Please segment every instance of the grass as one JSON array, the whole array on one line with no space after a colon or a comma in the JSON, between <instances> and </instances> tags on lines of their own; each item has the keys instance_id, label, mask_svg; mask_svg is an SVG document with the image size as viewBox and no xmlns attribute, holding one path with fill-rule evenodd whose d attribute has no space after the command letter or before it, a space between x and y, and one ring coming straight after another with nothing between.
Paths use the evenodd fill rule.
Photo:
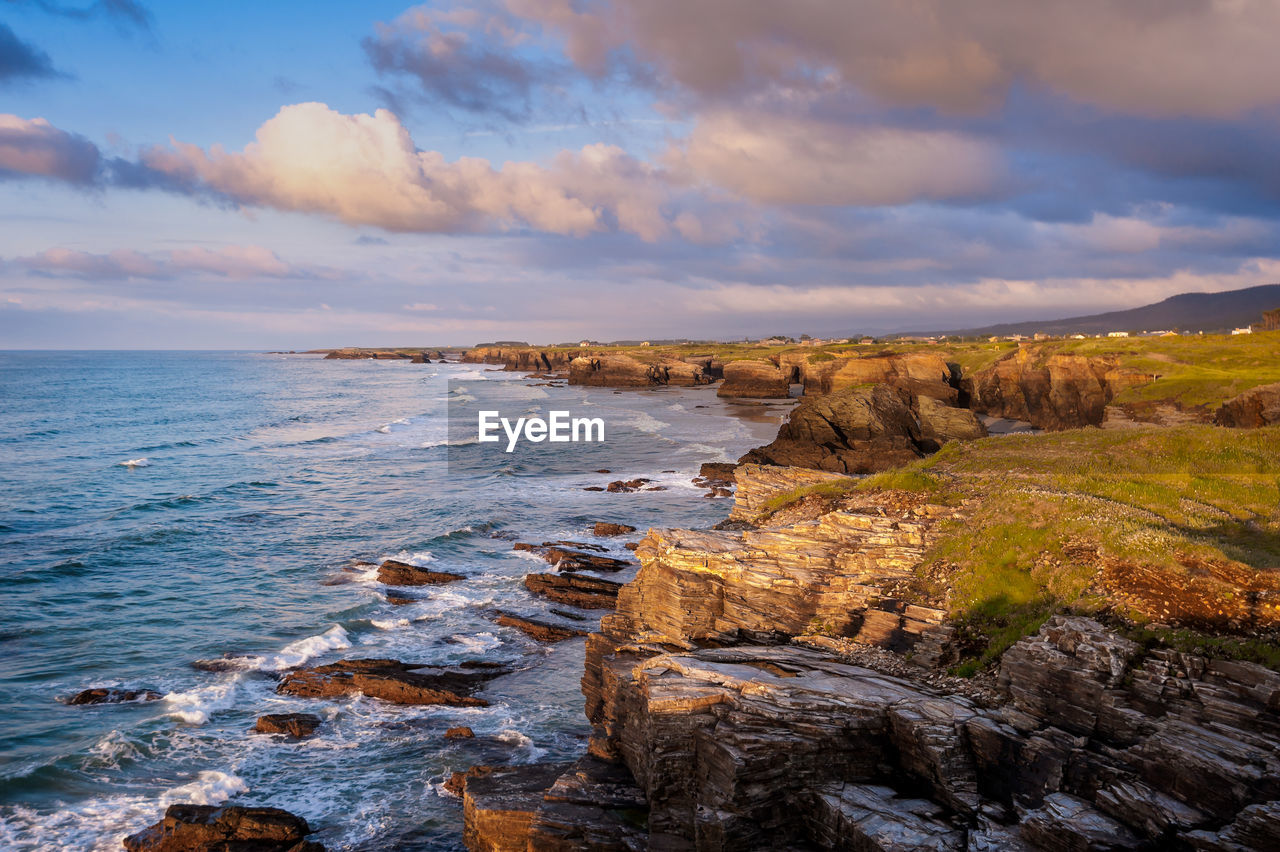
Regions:
<instances>
[{"instance_id":1,"label":"grass","mask_svg":"<svg viewBox=\"0 0 1280 852\"><path fill-rule=\"evenodd\" d=\"M1280 646L1270 639L1261 638L1213 635L1187 629L1139 627L1122 627L1120 632L1146 649L1168 648L1184 653L1216 658L1256 663L1280 671Z\"/></svg>"},{"instance_id":2,"label":"grass","mask_svg":"<svg viewBox=\"0 0 1280 852\"><path fill-rule=\"evenodd\" d=\"M997 658L1009 644L1034 631L1055 611L1095 612L1104 606L1094 586L1100 564L1118 559L1181 579L1193 574L1197 560L1238 565L1256 572L1280 572L1280 427L1254 430L1228 430L1205 425L1162 429L1112 431L1088 429L1041 435L1020 435L949 444L931 458L859 482L858 490L897 489L929 493L931 501L955 504L969 499L963 520L947 522L925 560L922 576L947 585L933 591L947 599L968 654L959 671L972 673Z\"/></svg>"},{"instance_id":3,"label":"grass","mask_svg":"<svg viewBox=\"0 0 1280 852\"><path fill-rule=\"evenodd\" d=\"M808 484L775 494L760 507L756 522L761 523L786 508L810 496L816 495L830 501L838 499L854 491L860 483L855 478L849 478Z\"/></svg>"}]
</instances>

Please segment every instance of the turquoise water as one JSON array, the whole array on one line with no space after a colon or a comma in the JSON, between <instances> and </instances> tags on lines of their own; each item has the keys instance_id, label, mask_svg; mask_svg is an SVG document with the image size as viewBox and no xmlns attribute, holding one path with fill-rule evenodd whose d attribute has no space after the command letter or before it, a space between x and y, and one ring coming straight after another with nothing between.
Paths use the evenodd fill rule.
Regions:
<instances>
[{"instance_id":1,"label":"turquoise water","mask_svg":"<svg viewBox=\"0 0 1280 852\"><path fill-rule=\"evenodd\" d=\"M775 433L777 410L726 407L709 388L618 393L605 389L531 387L523 377L469 365L358 361L244 353L0 353L0 720L0 847L7 849L119 849L119 838L156 820L170 801L266 803L306 816L330 849L460 849L460 806L440 785L450 772L477 763L526 762L578 754L588 733L581 712L582 640L545 647L489 620L495 607L557 620L520 585L523 574L546 566L511 551L511 540L586 539L591 522L611 519L640 527L715 523L728 508L687 483L700 463L735 457ZM538 466L472 452L466 465L446 463L446 400L499 388L536 406L554 405L606 418L611 474L545 475ZM482 659L512 663L518 671L488 684L488 708L398 707L367 699L311 700L274 695L275 673L290 666L344 658L380 656L430 664ZM466 581L412 592L420 601L393 607L373 577L352 562L394 557L466 575ZM327 721L313 739L291 744L248 733L258 714L314 711ZM67 706L58 700L95 685L154 689L163 701L88 707ZM635 476L650 477L668 490L627 494L584 493L582 487ZM190 663L230 654L240 659L236 671L202 672ZM473 727L476 740L444 741L443 731L454 724Z\"/></svg>"}]
</instances>

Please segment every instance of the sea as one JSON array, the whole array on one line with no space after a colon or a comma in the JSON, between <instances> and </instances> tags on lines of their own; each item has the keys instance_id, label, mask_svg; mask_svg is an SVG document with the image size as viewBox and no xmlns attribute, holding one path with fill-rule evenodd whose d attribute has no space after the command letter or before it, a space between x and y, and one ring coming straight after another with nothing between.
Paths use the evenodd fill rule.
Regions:
<instances>
[{"instance_id":1,"label":"sea","mask_svg":"<svg viewBox=\"0 0 1280 852\"><path fill-rule=\"evenodd\" d=\"M329 850L461 850L462 803L442 786L452 772L477 764L514 764L575 758L589 736L580 694L584 639L546 645L492 622L495 609L593 630L602 612L582 612L570 621L524 589L523 575L550 567L512 543L572 540L604 547L611 556L631 558L621 539L596 539L590 526L602 520L648 527L710 525L724 518L730 506L689 482L703 462L728 461L773 437L787 405L726 403L710 388L630 390L568 386L480 365L373 360L324 360L322 356L239 352L0 352L0 847L6 850L119 850L122 838L158 820L170 803L273 805L303 816ZM275 694L280 672L356 656L438 665L485 659L513 669L478 692L488 707L398 706L363 697L308 699ZM546 458L504 454L503 442L479 444L463 419L489 395L527 411L564 410L600 418L607 428L602 444L539 446ZM369 564L390 558L464 575L463 582L400 591L415 602L393 605ZM313 738L294 741L250 732L259 714L311 712L325 720ZM92 687L156 691L161 700L86 706L67 705L68 697ZM634 477L652 480L636 492L616 493L583 490ZM232 659L227 671L203 671L193 661ZM452 726L469 726L474 739L444 739Z\"/></svg>"}]
</instances>

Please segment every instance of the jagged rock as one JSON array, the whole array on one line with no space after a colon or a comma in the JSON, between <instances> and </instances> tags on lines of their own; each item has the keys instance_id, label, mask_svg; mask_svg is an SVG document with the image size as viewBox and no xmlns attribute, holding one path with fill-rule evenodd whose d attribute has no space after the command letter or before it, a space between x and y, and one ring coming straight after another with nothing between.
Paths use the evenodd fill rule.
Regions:
<instances>
[{"instance_id":1,"label":"jagged rock","mask_svg":"<svg viewBox=\"0 0 1280 852\"><path fill-rule=\"evenodd\" d=\"M383 562L378 569L378 580L384 584L398 586L429 585L447 584L465 579L463 575L447 572L436 571L407 563L389 559Z\"/></svg>"},{"instance_id":2,"label":"jagged rock","mask_svg":"<svg viewBox=\"0 0 1280 852\"><path fill-rule=\"evenodd\" d=\"M357 693L398 704L440 704L454 706L488 706L483 699L471 697L472 693L490 679L506 673L505 669L478 668L474 666L445 667L410 664L388 659L351 659L312 668L294 670L284 676L277 688L277 693L308 697L339 697Z\"/></svg>"},{"instance_id":3,"label":"jagged rock","mask_svg":"<svg viewBox=\"0 0 1280 852\"><path fill-rule=\"evenodd\" d=\"M799 366L806 394L828 394L848 387L876 384L882 384L907 391L910 395L934 397L954 406L958 400L958 391L953 385L952 369L941 356L931 353L907 353L897 355L862 357L852 356L838 357L832 360L817 360L807 357Z\"/></svg>"},{"instance_id":4,"label":"jagged rock","mask_svg":"<svg viewBox=\"0 0 1280 852\"><path fill-rule=\"evenodd\" d=\"M504 767L474 767L465 774L462 789L464 812L464 843L471 852L523 852L527 848L529 831L535 815L542 803L544 793L571 764L560 763Z\"/></svg>"},{"instance_id":5,"label":"jagged rock","mask_svg":"<svg viewBox=\"0 0 1280 852\"><path fill-rule=\"evenodd\" d=\"M584 355L591 354L590 350L579 349L571 351L552 349L541 350L525 346L481 346L468 350L461 355L460 362L467 363L500 364L508 371L535 372L549 372L565 370L574 358Z\"/></svg>"},{"instance_id":6,"label":"jagged rock","mask_svg":"<svg viewBox=\"0 0 1280 852\"><path fill-rule=\"evenodd\" d=\"M561 774L545 793L531 823L528 838L528 849L532 852L566 852L570 850L594 850L598 852L641 852L650 848L646 822L647 802L625 766L604 761L589 755L583 757Z\"/></svg>"},{"instance_id":7,"label":"jagged rock","mask_svg":"<svg viewBox=\"0 0 1280 852\"><path fill-rule=\"evenodd\" d=\"M959 852L965 848L965 832L945 821L943 809L928 800L899 798L891 788L854 784L837 784L821 787L812 794L811 834L817 845L823 849L877 852Z\"/></svg>"},{"instance_id":8,"label":"jagged rock","mask_svg":"<svg viewBox=\"0 0 1280 852\"><path fill-rule=\"evenodd\" d=\"M1139 839L1121 824L1099 812L1083 800L1065 793L1052 793L1044 798L1044 803L1040 808L1023 815L1021 822L1021 836L1036 849L1046 852L1110 852L1114 850L1131 850L1139 848Z\"/></svg>"},{"instance_id":9,"label":"jagged rock","mask_svg":"<svg viewBox=\"0 0 1280 852\"><path fill-rule=\"evenodd\" d=\"M644 478L637 478L630 480L618 480L609 483L605 490L609 492L616 493L634 492L640 489L652 480Z\"/></svg>"},{"instance_id":10,"label":"jagged rock","mask_svg":"<svg viewBox=\"0 0 1280 852\"><path fill-rule=\"evenodd\" d=\"M81 691L66 700L67 705L92 705L154 701L164 698L161 693L151 690L126 690L111 688L89 688Z\"/></svg>"},{"instance_id":11,"label":"jagged rock","mask_svg":"<svg viewBox=\"0 0 1280 852\"><path fill-rule=\"evenodd\" d=\"M734 506L729 519L752 522L761 515L769 501L779 496L810 486L826 483L853 483L848 475L797 467L783 467L771 465L743 464L737 483Z\"/></svg>"},{"instance_id":12,"label":"jagged rock","mask_svg":"<svg viewBox=\"0 0 1280 852\"><path fill-rule=\"evenodd\" d=\"M1117 368L1115 359L1058 354L1044 356L1038 349L1024 346L962 382L974 410L993 416L1029 422L1040 429L1055 430L1102 424L1107 404L1124 389L1152 381L1155 376Z\"/></svg>"},{"instance_id":13,"label":"jagged rock","mask_svg":"<svg viewBox=\"0 0 1280 852\"><path fill-rule=\"evenodd\" d=\"M494 622L500 625L517 629L536 640L544 642L556 642L587 635L586 631L535 620L507 613L499 613Z\"/></svg>"},{"instance_id":14,"label":"jagged rock","mask_svg":"<svg viewBox=\"0 0 1280 852\"><path fill-rule=\"evenodd\" d=\"M536 553L559 571L566 572L585 570L591 571L614 572L634 566L629 561L564 547L554 542L546 542L541 546L517 542L512 549ZM591 547L588 545L576 544L579 548Z\"/></svg>"},{"instance_id":15,"label":"jagged rock","mask_svg":"<svg viewBox=\"0 0 1280 852\"><path fill-rule=\"evenodd\" d=\"M189 804L175 804L169 806L162 820L146 829L123 838L123 847L130 852L325 852L322 845L305 839L311 830L305 820L281 809L266 807L213 806Z\"/></svg>"},{"instance_id":16,"label":"jagged rock","mask_svg":"<svg viewBox=\"0 0 1280 852\"><path fill-rule=\"evenodd\" d=\"M1257 428L1280 423L1280 382L1254 388L1225 401L1215 414L1215 423L1222 426L1241 428Z\"/></svg>"},{"instance_id":17,"label":"jagged rock","mask_svg":"<svg viewBox=\"0 0 1280 852\"><path fill-rule=\"evenodd\" d=\"M447 729L444 735L445 739L470 739L475 738L474 732L470 727L464 726L455 726Z\"/></svg>"},{"instance_id":18,"label":"jagged rock","mask_svg":"<svg viewBox=\"0 0 1280 852\"><path fill-rule=\"evenodd\" d=\"M780 368L766 361L744 360L727 362L723 369L724 381L717 391L717 395L721 397L752 398L777 398L786 399L791 395L787 377Z\"/></svg>"},{"instance_id":19,"label":"jagged rock","mask_svg":"<svg viewBox=\"0 0 1280 852\"><path fill-rule=\"evenodd\" d=\"M556 602L584 609L611 609L615 607L619 588L622 584L599 578L576 574L536 573L527 575L524 582L527 589L534 594L542 596Z\"/></svg>"},{"instance_id":20,"label":"jagged rock","mask_svg":"<svg viewBox=\"0 0 1280 852\"><path fill-rule=\"evenodd\" d=\"M697 365L674 359L661 359L651 364L624 354L605 354L587 357L576 357L568 364L570 385L623 388L630 387L645 387L657 385L690 386L708 384L714 380Z\"/></svg>"},{"instance_id":21,"label":"jagged rock","mask_svg":"<svg viewBox=\"0 0 1280 852\"><path fill-rule=\"evenodd\" d=\"M1263 804L1251 805L1241 810L1235 820L1218 832L1204 830L1186 833L1180 837L1195 849L1205 852L1244 852L1248 850L1272 850L1280 848L1280 800Z\"/></svg>"},{"instance_id":22,"label":"jagged rock","mask_svg":"<svg viewBox=\"0 0 1280 852\"><path fill-rule=\"evenodd\" d=\"M636 528L625 524L606 522L596 522L593 527L593 535L600 537L610 537L628 534L636 532Z\"/></svg>"},{"instance_id":23,"label":"jagged rock","mask_svg":"<svg viewBox=\"0 0 1280 852\"><path fill-rule=\"evenodd\" d=\"M301 713L287 713L283 714L269 714L258 717L253 731L257 733L274 734L285 734L298 739L305 738L311 735L322 723L321 718L313 714Z\"/></svg>"},{"instance_id":24,"label":"jagged rock","mask_svg":"<svg viewBox=\"0 0 1280 852\"><path fill-rule=\"evenodd\" d=\"M777 438L768 445L751 450L739 460L739 464L750 463L802 467L849 474L877 472L899 466L936 451L946 440L985 437L986 430L971 411L955 408L928 396L914 396L904 389L882 384L842 388L825 396L807 397L792 411L789 421L780 428Z\"/></svg>"}]
</instances>

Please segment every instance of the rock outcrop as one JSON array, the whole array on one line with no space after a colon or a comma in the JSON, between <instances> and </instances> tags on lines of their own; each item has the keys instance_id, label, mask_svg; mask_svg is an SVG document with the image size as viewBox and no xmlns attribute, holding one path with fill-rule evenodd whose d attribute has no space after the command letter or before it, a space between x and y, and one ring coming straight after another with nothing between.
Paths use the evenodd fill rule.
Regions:
<instances>
[{"instance_id":1,"label":"rock outcrop","mask_svg":"<svg viewBox=\"0 0 1280 852\"><path fill-rule=\"evenodd\" d=\"M487 706L487 702L471 695L487 681L508 671L503 667L491 667L487 664L464 664L454 667L418 665L387 659L351 659L317 667L294 670L284 676L277 688L278 693L312 698L345 696L359 694L397 704L420 705Z\"/></svg>"},{"instance_id":2,"label":"rock outcrop","mask_svg":"<svg viewBox=\"0 0 1280 852\"><path fill-rule=\"evenodd\" d=\"M465 363L476 363L502 365L506 371L536 372L550 372L566 370L573 359L591 353L581 349L542 349L520 346L483 346L473 348L463 353L459 361Z\"/></svg>"},{"instance_id":3,"label":"rock outcrop","mask_svg":"<svg viewBox=\"0 0 1280 852\"><path fill-rule=\"evenodd\" d=\"M675 359L659 359L651 363L623 354L607 354L603 355L576 357L569 364L569 383L575 385L624 388L670 385L675 386L694 386L708 384L715 380L698 365Z\"/></svg>"},{"instance_id":4,"label":"rock outcrop","mask_svg":"<svg viewBox=\"0 0 1280 852\"><path fill-rule=\"evenodd\" d=\"M1117 368L1115 359L1059 354L1044 356L1033 348L1024 346L1006 356L992 366L964 379L961 383L974 410L993 416L1029 422L1040 429L1057 430L1101 425L1108 403L1125 388L1146 383L1154 379L1153 375Z\"/></svg>"},{"instance_id":5,"label":"rock outcrop","mask_svg":"<svg viewBox=\"0 0 1280 852\"><path fill-rule=\"evenodd\" d=\"M611 537L633 533L637 531L636 527L624 524L609 522L596 522L593 527L593 534L598 537Z\"/></svg>"},{"instance_id":6,"label":"rock outcrop","mask_svg":"<svg viewBox=\"0 0 1280 852\"><path fill-rule=\"evenodd\" d=\"M128 852L324 852L323 845L305 839L311 830L306 821L282 809L266 807L213 806L190 804L169 805L162 820L144 830L124 838L123 845Z\"/></svg>"},{"instance_id":7,"label":"rock outcrop","mask_svg":"<svg viewBox=\"0 0 1280 852\"><path fill-rule=\"evenodd\" d=\"M827 394L849 387L873 384L884 384L905 390L914 396L929 396L953 405L957 404L959 397L951 367L940 355L933 353L907 353L866 357L837 357L830 360L811 355L797 365L807 394Z\"/></svg>"},{"instance_id":8,"label":"rock outcrop","mask_svg":"<svg viewBox=\"0 0 1280 852\"><path fill-rule=\"evenodd\" d=\"M303 713L287 713L283 714L269 714L258 717L253 731L257 733L272 734L284 734L297 739L306 738L315 732L322 723L321 718L313 714Z\"/></svg>"},{"instance_id":9,"label":"rock outcrop","mask_svg":"<svg viewBox=\"0 0 1280 852\"><path fill-rule=\"evenodd\" d=\"M952 407L931 397L914 397L904 389L881 383L869 386L847 387L826 395L804 398L781 428L774 442L746 453L738 462L812 468L843 473L873 473L900 466L937 450L947 440L980 437L987 433L972 411Z\"/></svg>"},{"instance_id":10,"label":"rock outcrop","mask_svg":"<svg viewBox=\"0 0 1280 852\"><path fill-rule=\"evenodd\" d=\"M1057 616L1005 652L987 688L975 691L934 673L951 652L952 629L942 611L918 603L917 571L943 520L962 518L966 507L934 506L918 495L852 492L814 520L736 530L652 530L636 551L642 567L588 642L582 689L592 730L588 755L571 770L555 767L518 773L509 799L499 773L477 786L469 826L485 811L521 815L501 826L503 845L481 831L468 833L470 849L630 850L848 849L853 850L1258 850L1280 848L1280 674L1260 666L1138 644L1089 617ZM739 504L794 487L778 469L738 467ZM864 655L845 657L840 639L908 655L892 667L871 668ZM533 775L556 779L540 790Z\"/></svg>"},{"instance_id":11,"label":"rock outcrop","mask_svg":"<svg viewBox=\"0 0 1280 852\"><path fill-rule=\"evenodd\" d=\"M717 396L735 398L788 398L790 394L788 376L777 366L769 362L753 360L739 360L726 363L723 368L724 381L717 391Z\"/></svg>"},{"instance_id":12,"label":"rock outcrop","mask_svg":"<svg viewBox=\"0 0 1280 852\"><path fill-rule=\"evenodd\" d=\"M614 609L618 593L622 584L600 578L574 573L533 573L525 576L524 584L531 593L559 603L583 609Z\"/></svg>"},{"instance_id":13,"label":"rock outcrop","mask_svg":"<svg viewBox=\"0 0 1280 852\"><path fill-rule=\"evenodd\" d=\"M1215 414L1215 423L1222 426L1241 428L1259 428L1280 423L1280 382L1253 388L1224 402Z\"/></svg>"},{"instance_id":14,"label":"rock outcrop","mask_svg":"<svg viewBox=\"0 0 1280 852\"><path fill-rule=\"evenodd\" d=\"M513 545L514 550L534 553L540 556L549 564L561 572L588 571L616 572L634 566L631 562L579 549L591 546L575 542L576 548L567 547L561 542L545 542L541 545L518 542Z\"/></svg>"},{"instance_id":15,"label":"rock outcrop","mask_svg":"<svg viewBox=\"0 0 1280 852\"><path fill-rule=\"evenodd\" d=\"M396 560L386 560L378 568L377 577L380 582L387 585L400 586L437 585L455 582L465 579L464 575L448 572L437 571Z\"/></svg>"},{"instance_id":16,"label":"rock outcrop","mask_svg":"<svg viewBox=\"0 0 1280 852\"><path fill-rule=\"evenodd\" d=\"M162 694L153 690L128 690L112 688L90 688L77 693L66 700L66 704L79 706L154 701L163 698Z\"/></svg>"},{"instance_id":17,"label":"rock outcrop","mask_svg":"<svg viewBox=\"0 0 1280 852\"><path fill-rule=\"evenodd\" d=\"M509 613L498 613L494 619L497 624L519 630L535 640L543 642L556 642L587 635L586 631L529 618Z\"/></svg>"}]
</instances>

